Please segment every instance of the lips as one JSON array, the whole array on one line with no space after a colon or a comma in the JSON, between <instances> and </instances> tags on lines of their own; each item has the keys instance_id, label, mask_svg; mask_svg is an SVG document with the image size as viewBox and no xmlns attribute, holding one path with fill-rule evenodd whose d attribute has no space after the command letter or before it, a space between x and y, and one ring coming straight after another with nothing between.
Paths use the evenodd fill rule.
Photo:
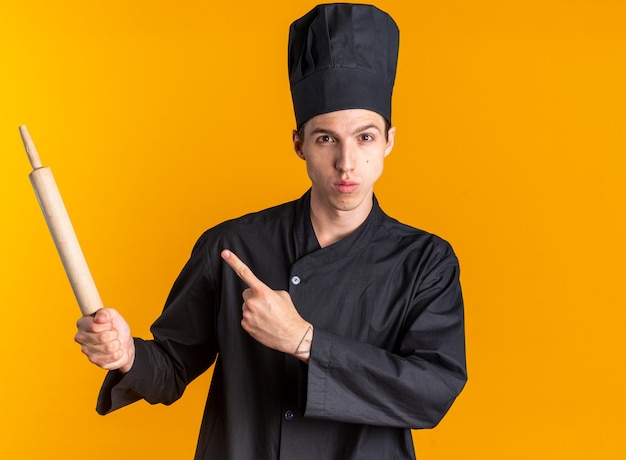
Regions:
<instances>
[{"instance_id":1,"label":"lips","mask_svg":"<svg viewBox=\"0 0 626 460\"><path fill-rule=\"evenodd\" d=\"M335 189L339 192L344 194L353 192L357 189L359 184L357 182L349 181L339 181L334 184Z\"/></svg>"}]
</instances>

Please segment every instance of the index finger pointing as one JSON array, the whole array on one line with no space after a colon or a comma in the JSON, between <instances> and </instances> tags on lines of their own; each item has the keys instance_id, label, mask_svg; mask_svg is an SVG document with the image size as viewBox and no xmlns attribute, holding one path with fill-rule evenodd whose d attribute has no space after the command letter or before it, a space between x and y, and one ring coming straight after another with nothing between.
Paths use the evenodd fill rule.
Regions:
<instances>
[{"instance_id":1,"label":"index finger pointing","mask_svg":"<svg viewBox=\"0 0 626 460\"><path fill-rule=\"evenodd\" d=\"M240 279L246 283L250 289L255 290L268 287L259 279L258 279L248 266L241 261L234 253L229 250L222 250L221 256L237 275Z\"/></svg>"}]
</instances>

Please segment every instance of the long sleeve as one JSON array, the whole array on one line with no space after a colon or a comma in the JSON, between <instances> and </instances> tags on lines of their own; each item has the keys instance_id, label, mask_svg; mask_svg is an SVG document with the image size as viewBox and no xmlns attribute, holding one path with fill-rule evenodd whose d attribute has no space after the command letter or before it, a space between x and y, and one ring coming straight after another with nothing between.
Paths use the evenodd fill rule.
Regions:
<instances>
[{"instance_id":1,"label":"long sleeve","mask_svg":"<svg viewBox=\"0 0 626 460\"><path fill-rule=\"evenodd\" d=\"M391 351L357 340L316 328L309 365L306 414L311 417L375 425L420 428L434 427L446 413L466 382L463 306L456 257L450 256L436 267L421 283L406 317L402 335L395 348Z\"/></svg>"},{"instance_id":2,"label":"long sleeve","mask_svg":"<svg viewBox=\"0 0 626 460\"><path fill-rule=\"evenodd\" d=\"M97 404L97 411L102 414L110 412L142 398L153 404L159 403L170 404L180 398L189 382L206 370L214 362L217 352L215 325L215 304L213 283L208 275L209 261L206 239L202 237L197 243L190 258L174 284L161 315L151 327L155 340L134 339L136 350L135 361L132 368L127 374L123 375L117 371L110 372L105 379Z\"/></svg>"},{"instance_id":3,"label":"long sleeve","mask_svg":"<svg viewBox=\"0 0 626 460\"><path fill-rule=\"evenodd\" d=\"M463 310L457 259L449 245L435 236L389 219L376 204L366 222L355 232L331 246L320 248L311 224L308 192L303 199L223 223L205 233L196 244L190 259L174 285L162 314L152 326L153 340L135 339L137 353L134 366L129 373L109 372L98 400L98 412L107 413L142 398L151 403L169 404L180 397L188 383L216 361L199 436L196 459L221 458L227 459L274 458L313 460L321 458L364 459L415 459L410 428L430 427L438 423L461 390L466 380ZM241 294L246 286L218 255L223 248L232 249L270 288L288 291L301 316L315 326L309 365L260 344L242 329Z\"/></svg>"}]
</instances>

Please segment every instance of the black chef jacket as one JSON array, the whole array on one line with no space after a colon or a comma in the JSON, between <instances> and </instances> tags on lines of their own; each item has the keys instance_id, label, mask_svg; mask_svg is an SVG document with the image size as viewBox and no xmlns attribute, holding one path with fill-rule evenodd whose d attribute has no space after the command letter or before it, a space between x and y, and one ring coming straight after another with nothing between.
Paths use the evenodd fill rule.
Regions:
<instances>
[{"instance_id":1,"label":"black chef jacket","mask_svg":"<svg viewBox=\"0 0 626 460\"><path fill-rule=\"evenodd\" d=\"M205 232L197 242L189 260L173 286L162 314L151 327L154 340L135 339L136 357L131 371L124 375L114 371L107 375L96 408L102 415L144 397L148 402L170 404L180 397L189 382L216 362L199 437L195 459L242 460L415 459L410 428L434 427L445 414L466 382L463 308L457 260L450 246L438 237L400 223L384 214L376 200L368 218L353 234L323 249L319 245L310 222L310 190L299 200L225 222ZM259 344L242 329L241 292L247 287L222 260L219 253L226 248L234 251L271 289L288 291L301 316L315 326L309 364Z\"/></svg>"}]
</instances>

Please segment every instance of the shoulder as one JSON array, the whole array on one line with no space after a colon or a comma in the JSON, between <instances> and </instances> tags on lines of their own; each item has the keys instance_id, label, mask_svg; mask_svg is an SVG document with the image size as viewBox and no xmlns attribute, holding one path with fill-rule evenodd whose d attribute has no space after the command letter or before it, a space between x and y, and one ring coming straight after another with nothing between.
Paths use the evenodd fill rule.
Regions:
<instances>
[{"instance_id":1,"label":"shoulder","mask_svg":"<svg viewBox=\"0 0 626 460\"><path fill-rule=\"evenodd\" d=\"M387 215L381 211L381 229L385 232L387 236L403 244L418 244L431 246L445 252L453 252L451 245L448 241L437 235L424 230L401 222Z\"/></svg>"},{"instance_id":2,"label":"shoulder","mask_svg":"<svg viewBox=\"0 0 626 460\"><path fill-rule=\"evenodd\" d=\"M280 220L292 218L294 215L298 201L295 201L285 203L262 210L250 213L237 218L231 219L224 222L211 229L218 232L223 231L230 231L240 227L244 227L253 225L260 226L268 224L275 224Z\"/></svg>"},{"instance_id":3,"label":"shoulder","mask_svg":"<svg viewBox=\"0 0 626 460\"><path fill-rule=\"evenodd\" d=\"M429 271L435 268L450 265L458 266L458 259L451 245L448 241L437 235L421 229L401 222L387 215L381 211L381 216L379 230L379 238L386 241L392 246L394 251L401 256L405 263L414 266L419 266L424 270Z\"/></svg>"},{"instance_id":4,"label":"shoulder","mask_svg":"<svg viewBox=\"0 0 626 460\"><path fill-rule=\"evenodd\" d=\"M267 232L275 231L279 228L285 226L291 227L296 211L298 200L285 203L262 210L246 214L239 217L227 220L205 231L200 237L196 245L209 245L221 241L226 241L246 237L257 237Z\"/></svg>"}]
</instances>

